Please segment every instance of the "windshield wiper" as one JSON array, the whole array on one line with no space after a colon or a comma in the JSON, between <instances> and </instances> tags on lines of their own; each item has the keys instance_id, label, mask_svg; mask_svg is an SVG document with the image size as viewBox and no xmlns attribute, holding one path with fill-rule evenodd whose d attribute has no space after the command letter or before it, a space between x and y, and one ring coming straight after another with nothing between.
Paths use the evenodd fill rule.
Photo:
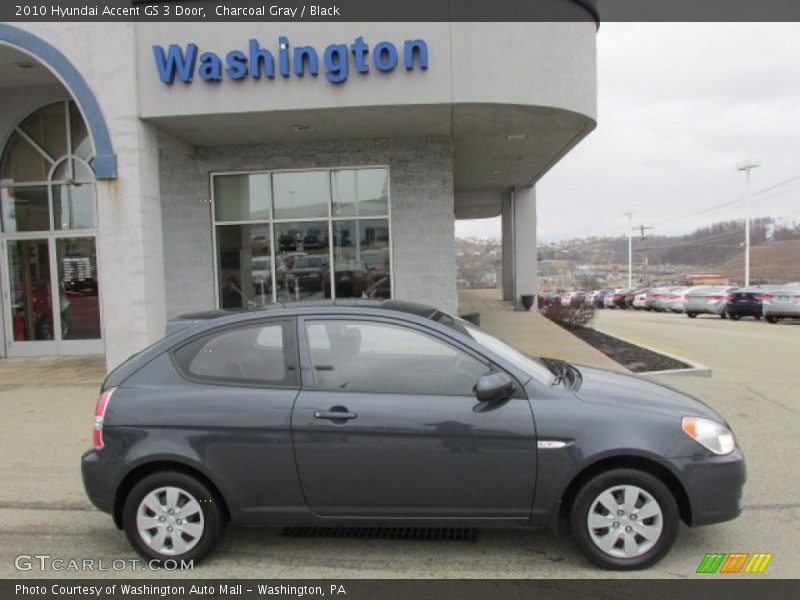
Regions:
<instances>
[{"instance_id":1,"label":"windshield wiper","mask_svg":"<svg viewBox=\"0 0 800 600\"><path fill-rule=\"evenodd\" d=\"M568 364L564 361L554 359L542 358L541 359L554 375L555 379L551 385L554 386L564 383L569 383L569 379L568 376L570 372Z\"/></svg>"}]
</instances>

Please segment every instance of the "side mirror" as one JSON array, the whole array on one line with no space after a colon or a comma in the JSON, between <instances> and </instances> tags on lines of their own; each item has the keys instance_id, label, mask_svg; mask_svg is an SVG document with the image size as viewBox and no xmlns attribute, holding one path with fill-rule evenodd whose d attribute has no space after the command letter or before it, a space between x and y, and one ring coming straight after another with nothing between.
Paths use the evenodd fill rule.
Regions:
<instances>
[{"instance_id":1,"label":"side mirror","mask_svg":"<svg viewBox=\"0 0 800 600\"><path fill-rule=\"evenodd\" d=\"M477 400L481 402L496 402L504 400L508 398L513 394L514 388L514 381L504 372L491 372L481 376L474 389Z\"/></svg>"}]
</instances>

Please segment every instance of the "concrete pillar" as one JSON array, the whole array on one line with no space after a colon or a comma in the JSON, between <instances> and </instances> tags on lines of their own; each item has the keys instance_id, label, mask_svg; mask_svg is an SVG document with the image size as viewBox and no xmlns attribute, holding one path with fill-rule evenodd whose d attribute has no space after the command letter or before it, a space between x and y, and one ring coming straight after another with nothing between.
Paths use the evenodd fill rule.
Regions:
<instances>
[{"instance_id":1,"label":"concrete pillar","mask_svg":"<svg viewBox=\"0 0 800 600\"><path fill-rule=\"evenodd\" d=\"M513 229L513 204L512 193L510 190L502 193L501 204L501 224L502 246L502 296L504 301L510 301L514 299L514 262Z\"/></svg>"},{"instance_id":2,"label":"concrete pillar","mask_svg":"<svg viewBox=\"0 0 800 600\"><path fill-rule=\"evenodd\" d=\"M98 235L97 243L101 306L106 353L106 368L111 370L133 353L163 337L165 321L165 290L158 161L158 146L155 128L132 116L114 123L119 177L116 181L97 181Z\"/></svg>"},{"instance_id":3,"label":"concrete pillar","mask_svg":"<svg viewBox=\"0 0 800 600\"><path fill-rule=\"evenodd\" d=\"M514 292L513 296L517 310L522 309L520 296L524 294L531 294L536 296L538 292L537 253L537 223L535 187L516 188L513 191L513 234Z\"/></svg>"}]
</instances>

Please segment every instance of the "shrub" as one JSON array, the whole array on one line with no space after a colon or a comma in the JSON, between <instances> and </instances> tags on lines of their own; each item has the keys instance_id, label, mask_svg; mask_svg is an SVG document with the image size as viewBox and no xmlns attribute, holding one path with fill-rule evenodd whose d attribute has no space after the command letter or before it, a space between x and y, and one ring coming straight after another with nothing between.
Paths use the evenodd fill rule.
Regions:
<instances>
[{"instance_id":1,"label":"shrub","mask_svg":"<svg viewBox=\"0 0 800 600\"><path fill-rule=\"evenodd\" d=\"M594 317L595 309L594 305L566 306L562 306L560 303L547 305L541 312L544 316L561 326L568 329L585 327L591 322Z\"/></svg>"}]
</instances>

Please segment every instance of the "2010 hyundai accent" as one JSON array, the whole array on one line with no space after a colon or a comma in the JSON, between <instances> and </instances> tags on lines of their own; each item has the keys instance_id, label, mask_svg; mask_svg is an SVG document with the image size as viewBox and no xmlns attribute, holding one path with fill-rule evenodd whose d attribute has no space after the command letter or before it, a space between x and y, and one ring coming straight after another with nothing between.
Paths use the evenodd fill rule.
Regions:
<instances>
[{"instance_id":1,"label":"2010 hyundai accent","mask_svg":"<svg viewBox=\"0 0 800 600\"><path fill-rule=\"evenodd\" d=\"M220 312L192 315L172 325L173 332L109 373L96 406L93 446L82 458L83 481L91 502L111 515L136 550L147 559L202 559L219 540L226 522L272 526L330 525L570 528L579 548L596 564L611 569L645 568L661 559L674 543L680 519L692 526L725 521L740 514L745 473L743 457L726 422L717 412L688 395L634 376L525 355L472 324L427 306L397 301L363 301L317 305L294 305L235 315Z\"/></svg>"}]
</instances>

